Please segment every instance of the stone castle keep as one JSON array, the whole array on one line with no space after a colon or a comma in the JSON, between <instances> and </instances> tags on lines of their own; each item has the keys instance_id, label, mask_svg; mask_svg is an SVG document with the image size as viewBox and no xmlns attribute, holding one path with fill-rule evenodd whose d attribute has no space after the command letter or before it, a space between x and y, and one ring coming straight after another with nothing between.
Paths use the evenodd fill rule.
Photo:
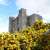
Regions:
<instances>
[{"instance_id":1,"label":"stone castle keep","mask_svg":"<svg viewBox=\"0 0 50 50\"><path fill-rule=\"evenodd\" d=\"M9 32L13 32L22 30L22 29L27 27L28 26L32 25L35 21L37 19L42 19L42 16L41 16L37 14L33 14L29 16L27 16L26 11L26 9L22 8L19 10L19 13L17 17L16 18L14 17L9 17Z\"/></svg>"}]
</instances>

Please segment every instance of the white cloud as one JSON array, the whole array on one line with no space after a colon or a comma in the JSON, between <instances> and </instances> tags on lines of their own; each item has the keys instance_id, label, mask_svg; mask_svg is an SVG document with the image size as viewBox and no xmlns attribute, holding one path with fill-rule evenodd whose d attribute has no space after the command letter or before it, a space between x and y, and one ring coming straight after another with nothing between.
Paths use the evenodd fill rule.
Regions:
<instances>
[{"instance_id":1,"label":"white cloud","mask_svg":"<svg viewBox=\"0 0 50 50\"><path fill-rule=\"evenodd\" d=\"M21 9L21 7L24 8L32 10L36 10L39 9L39 10L43 8L43 10L46 6L47 2L47 0L16 0L17 7L18 5Z\"/></svg>"},{"instance_id":2,"label":"white cloud","mask_svg":"<svg viewBox=\"0 0 50 50\"><path fill-rule=\"evenodd\" d=\"M8 32L8 24L6 22L6 24L2 22L0 22L0 32Z\"/></svg>"},{"instance_id":3,"label":"white cloud","mask_svg":"<svg viewBox=\"0 0 50 50\"><path fill-rule=\"evenodd\" d=\"M0 17L0 32L8 32L8 21L6 17ZM6 19L6 20L5 21L5 19Z\"/></svg>"},{"instance_id":4,"label":"white cloud","mask_svg":"<svg viewBox=\"0 0 50 50\"><path fill-rule=\"evenodd\" d=\"M8 5L8 0L0 0L0 5Z\"/></svg>"},{"instance_id":5,"label":"white cloud","mask_svg":"<svg viewBox=\"0 0 50 50\"><path fill-rule=\"evenodd\" d=\"M8 32L8 28L4 26L2 27L0 27L0 32Z\"/></svg>"},{"instance_id":6,"label":"white cloud","mask_svg":"<svg viewBox=\"0 0 50 50\"><path fill-rule=\"evenodd\" d=\"M0 22L0 32L8 32L8 27L6 26L8 26L6 22L6 24L2 22Z\"/></svg>"},{"instance_id":7,"label":"white cloud","mask_svg":"<svg viewBox=\"0 0 50 50\"><path fill-rule=\"evenodd\" d=\"M50 15L50 6L49 2L50 4L49 0L16 0L16 5L20 8L26 8L27 9L27 13L30 14L36 13L41 14L47 21L50 17L49 18ZM49 17L44 17L47 16Z\"/></svg>"}]
</instances>

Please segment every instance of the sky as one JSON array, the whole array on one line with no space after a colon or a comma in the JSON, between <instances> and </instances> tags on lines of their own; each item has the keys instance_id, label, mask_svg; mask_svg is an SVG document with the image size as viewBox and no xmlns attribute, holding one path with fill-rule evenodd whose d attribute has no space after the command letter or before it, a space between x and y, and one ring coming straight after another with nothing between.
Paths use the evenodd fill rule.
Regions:
<instances>
[{"instance_id":1,"label":"sky","mask_svg":"<svg viewBox=\"0 0 50 50\"><path fill-rule=\"evenodd\" d=\"M34 13L40 14L43 18L44 21L46 22L50 22L50 0L0 0L0 32L8 32L9 24L9 16L12 16L16 17L18 15L19 11L19 9L23 8L27 9L27 14L30 15Z\"/></svg>"}]
</instances>

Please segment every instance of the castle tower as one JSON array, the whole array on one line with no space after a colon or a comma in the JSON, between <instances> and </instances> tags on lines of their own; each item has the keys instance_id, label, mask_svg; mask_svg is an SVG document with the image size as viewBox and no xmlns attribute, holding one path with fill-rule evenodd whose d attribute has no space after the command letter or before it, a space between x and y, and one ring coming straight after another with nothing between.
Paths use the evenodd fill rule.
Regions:
<instances>
[{"instance_id":1,"label":"castle tower","mask_svg":"<svg viewBox=\"0 0 50 50\"><path fill-rule=\"evenodd\" d=\"M19 28L17 29L21 29L20 30L26 27L26 17L27 19L26 9L22 8L19 10L19 16L18 14L19 20Z\"/></svg>"},{"instance_id":2,"label":"castle tower","mask_svg":"<svg viewBox=\"0 0 50 50\"><path fill-rule=\"evenodd\" d=\"M13 20L16 18L12 17L9 17L9 32L13 32Z\"/></svg>"},{"instance_id":3,"label":"castle tower","mask_svg":"<svg viewBox=\"0 0 50 50\"><path fill-rule=\"evenodd\" d=\"M22 8L19 10L19 15L22 16L26 16L26 9Z\"/></svg>"}]
</instances>

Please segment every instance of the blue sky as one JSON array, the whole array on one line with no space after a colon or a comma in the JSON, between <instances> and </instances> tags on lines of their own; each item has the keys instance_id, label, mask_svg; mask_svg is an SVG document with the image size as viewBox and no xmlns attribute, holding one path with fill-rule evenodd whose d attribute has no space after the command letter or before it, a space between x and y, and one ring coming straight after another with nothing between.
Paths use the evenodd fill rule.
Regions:
<instances>
[{"instance_id":1,"label":"blue sky","mask_svg":"<svg viewBox=\"0 0 50 50\"><path fill-rule=\"evenodd\" d=\"M0 0L0 32L7 32L8 31L9 21L9 16L14 16L15 18L18 14L18 12L20 8L24 8L27 9L27 14L30 15L34 13L35 13L39 14L43 16L44 21L50 22L50 0Z\"/></svg>"}]
</instances>

